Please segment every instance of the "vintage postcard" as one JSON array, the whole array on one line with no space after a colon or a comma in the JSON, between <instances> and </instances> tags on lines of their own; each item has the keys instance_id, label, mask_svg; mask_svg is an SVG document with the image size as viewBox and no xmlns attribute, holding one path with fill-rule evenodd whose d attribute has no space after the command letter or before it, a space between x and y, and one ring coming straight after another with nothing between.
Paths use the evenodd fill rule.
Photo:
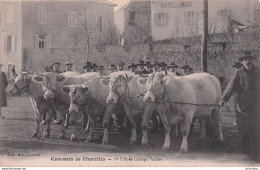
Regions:
<instances>
[{"instance_id":1,"label":"vintage postcard","mask_svg":"<svg viewBox=\"0 0 260 170\"><path fill-rule=\"evenodd\" d=\"M0 167L250 167L258 169L260 165L260 88L260 72L259 68L260 48L260 0L254 0L47 0L0 0L0 163Z\"/></svg>"}]
</instances>

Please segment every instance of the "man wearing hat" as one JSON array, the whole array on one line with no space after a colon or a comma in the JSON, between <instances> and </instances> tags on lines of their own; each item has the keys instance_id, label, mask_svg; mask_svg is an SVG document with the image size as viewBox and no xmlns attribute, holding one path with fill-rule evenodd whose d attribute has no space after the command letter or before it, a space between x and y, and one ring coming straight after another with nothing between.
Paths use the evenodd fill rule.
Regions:
<instances>
[{"instance_id":1,"label":"man wearing hat","mask_svg":"<svg viewBox=\"0 0 260 170\"><path fill-rule=\"evenodd\" d=\"M91 62L87 62L89 61L85 62L84 66L81 68L83 68L85 73L90 72L91 72L91 68L92 68Z\"/></svg>"},{"instance_id":2,"label":"man wearing hat","mask_svg":"<svg viewBox=\"0 0 260 170\"><path fill-rule=\"evenodd\" d=\"M7 107L7 104L6 91L5 91L8 85L8 83L7 78L5 73L1 71L3 65L4 64L0 63L0 119L1 119L5 118L2 115L2 107Z\"/></svg>"},{"instance_id":3,"label":"man wearing hat","mask_svg":"<svg viewBox=\"0 0 260 170\"><path fill-rule=\"evenodd\" d=\"M110 72L111 73L118 71L117 70L117 68L115 64L110 64L108 68L108 69Z\"/></svg>"},{"instance_id":4,"label":"man wearing hat","mask_svg":"<svg viewBox=\"0 0 260 170\"><path fill-rule=\"evenodd\" d=\"M68 72L72 71L72 69L73 63L71 62L66 62L65 65L65 71L63 72Z\"/></svg>"},{"instance_id":5,"label":"man wearing hat","mask_svg":"<svg viewBox=\"0 0 260 170\"><path fill-rule=\"evenodd\" d=\"M167 65L167 69L171 72L178 76L181 76L181 74L177 72L178 65L177 65L173 62L172 61L169 65L168 67Z\"/></svg>"},{"instance_id":6,"label":"man wearing hat","mask_svg":"<svg viewBox=\"0 0 260 170\"><path fill-rule=\"evenodd\" d=\"M152 72L155 73L160 71L159 63L156 61L151 65L152 69Z\"/></svg>"},{"instance_id":7,"label":"man wearing hat","mask_svg":"<svg viewBox=\"0 0 260 170\"><path fill-rule=\"evenodd\" d=\"M103 65L99 65L97 69L98 73L101 75L105 75L104 70L105 70Z\"/></svg>"},{"instance_id":8,"label":"man wearing hat","mask_svg":"<svg viewBox=\"0 0 260 170\"><path fill-rule=\"evenodd\" d=\"M119 62L118 67L118 71L123 71L124 69L125 63L123 62Z\"/></svg>"},{"instance_id":9,"label":"man wearing hat","mask_svg":"<svg viewBox=\"0 0 260 170\"><path fill-rule=\"evenodd\" d=\"M237 94L237 101L238 107L242 115L243 113L243 118L241 124L243 124L242 141L242 151L247 154L256 161L260 163L260 117L260 103L259 105L260 97L260 69L253 64L253 60L256 59L249 51L246 51L244 56L239 58L240 63L241 62L242 66L240 69L236 70L226 89L220 102L219 103L220 106L223 106L225 102L227 102L233 94ZM238 127L240 126L238 123Z\"/></svg>"},{"instance_id":10,"label":"man wearing hat","mask_svg":"<svg viewBox=\"0 0 260 170\"><path fill-rule=\"evenodd\" d=\"M132 73L137 74L137 70L136 72L137 67L135 63L132 63L129 67L128 65L128 69L130 69Z\"/></svg>"},{"instance_id":11,"label":"man wearing hat","mask_svg":"<svg viewBox=\"0 0 260 170\"><path fill-rule=\"evenodd\" d=\"M138 64L136 64L138 68L137 74L149 74L150 72L144 68L146 67L144 66L147 66L144 62L143 60L140 60Z\"/></svg>"},{"instance_id":12,"label":"man wearing hat","mask_svg":"<svg viewBox=\"0 0 260 170\"><path fill-rule=\"evenodd\" d=\"M98 72L97 68L99 67L95 64L97 63L93 63L91 69L92 67L92 72Z\"/></svg>"},{"instance_id":13,"label":"man wearing hat","mask_svg":"<svg viewBox=\"0 0 260 170\"><path fill-rule=\"evenodd\" d=\"M187 62L184 66L180 67L182 70L182 76L185 76L190 74L190 68L191 68L189 64L188 66Z\"/></svg>"},{"instance_id":14,"label":"man wearing hat","mask_svg":"<svg viewBox=\"0 0 260 170\"><path fill-rule=\"evenodd\" d=\"M60 71L60 63L57 62L52 65L53 67L53 72L59 74L63 73Z\"/></svg>"},{"instance_id":15,"label":"man wearing hat","mask_svg":"<svg viewBox=\"0 0 260 170\"><path fill-rule=\"evenodd\" d=\"M232 67L236 70L241 68L242 66L243 65L239 62L235 62L235 63Z\"/></svg>"}]
</instances>

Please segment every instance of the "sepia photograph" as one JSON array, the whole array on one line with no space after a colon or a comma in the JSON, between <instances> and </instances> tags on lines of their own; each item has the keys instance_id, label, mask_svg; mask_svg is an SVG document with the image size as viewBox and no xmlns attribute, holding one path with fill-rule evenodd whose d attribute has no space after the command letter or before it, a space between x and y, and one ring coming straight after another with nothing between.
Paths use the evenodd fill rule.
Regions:
<instances>
[{"instance_id":1,"label":"sepia photograph","mask_svg":"<svg viewBox=\"0 0 260 170\"><path fill-rule=\"evenodd\" d=\"M260 0L0 0L0 166L2 170L26 170L26 167L230 167L259 170L260 164Z\"/></svg>"}]
</instances>

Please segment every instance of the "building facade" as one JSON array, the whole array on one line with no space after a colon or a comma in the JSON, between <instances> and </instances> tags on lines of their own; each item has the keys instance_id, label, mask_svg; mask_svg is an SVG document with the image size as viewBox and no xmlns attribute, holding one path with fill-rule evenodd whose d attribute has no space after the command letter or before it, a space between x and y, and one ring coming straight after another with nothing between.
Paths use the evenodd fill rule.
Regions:
<instances>
[{"instance_id":1,"label":"building facade","mask_svg":"<svg viewBox=\"0 0 260 170\"><path fill-rule=\"evenodd\" d=\"M17 71L21 70L26 62L28 49L44 49L67 48L87 47L89 44L93 45L104 44L107 39L107 32L114 24L114 8L115 4L105 0L98 0L94 1L90 0L80 1L39 1L0 1L0 18L1 25L0 32L1 39L0 46L1 50L0 57L1 61L4 65L3 70L8 71L12 65L16 66Z\"/></svg>"},{"instance_id":2,"label":"building facade","mask_svg":"<svg viewBox=\"0 0 260 170\"><path fill-rule=\"evenodd\" d=\"M197 35L201 34L202 28L202 18L203 0L194 0L190 1L180 0L167 0L169 1L161 0L157 0L151 1L151 33L154 40L160 40L172 38L177 37L184 37ZM260 15L260 9L258 0L230 0L226 1L222 0L208 0L209 33L222 33L227 31L230 20L235 21L241 25L248 26L253 23L259 21Z\"/></svg>"},{"instance_id":3,"label":"building facade","mask_svg":"<svg viewBox=\"0 0 260 170\"><path fill-rule=\"evenodd\" d=\"M151 1L144 0L142 1L132 0L126 4L119 9L115 12L115 23L121 35L122 44L142 44L148 40L151 34L150 32L151 12Z\"/></svg>"}]
</instances>

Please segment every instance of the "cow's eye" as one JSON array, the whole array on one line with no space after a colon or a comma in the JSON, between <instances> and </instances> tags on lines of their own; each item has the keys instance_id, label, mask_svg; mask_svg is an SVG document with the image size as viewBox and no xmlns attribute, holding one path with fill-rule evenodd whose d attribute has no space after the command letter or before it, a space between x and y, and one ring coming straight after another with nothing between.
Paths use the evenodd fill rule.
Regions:
<instances>
[{"instance_id":1,"label":"cow's eye","mask_svg":"<svg viewBox=\"0 0 260 170\"><path fill-rule=\"evenodd\" d=\"M119 87L121 87L120 83L118 86Z\"/></svg>"}]
</instances>

